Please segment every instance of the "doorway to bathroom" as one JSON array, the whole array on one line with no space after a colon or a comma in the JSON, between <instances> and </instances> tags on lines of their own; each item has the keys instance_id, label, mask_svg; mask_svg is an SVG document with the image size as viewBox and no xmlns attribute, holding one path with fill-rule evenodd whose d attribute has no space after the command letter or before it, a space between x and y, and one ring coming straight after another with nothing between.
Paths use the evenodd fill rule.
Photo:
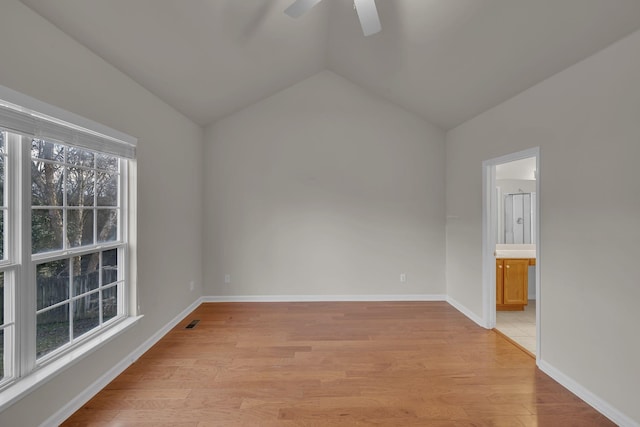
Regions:
<instances>
[{"instance_id":1,"label":"doorway to bathroom","mask_svg":"<svg viewBox=\"0 0 640 427\"><path fill-rule=\"evenodd\" d=\"M540 234L539 215L540 186L539 181L539 148L534 148L483 162L483 296L486 327L493 328L515 344L539 359L540 355L540 333L539 238Z\"/></svg>"}]
</instances>

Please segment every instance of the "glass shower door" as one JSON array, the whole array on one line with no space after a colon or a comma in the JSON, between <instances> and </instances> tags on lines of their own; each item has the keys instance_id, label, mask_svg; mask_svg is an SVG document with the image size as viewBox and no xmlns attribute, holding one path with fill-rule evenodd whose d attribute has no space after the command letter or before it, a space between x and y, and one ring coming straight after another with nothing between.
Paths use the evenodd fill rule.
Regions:
<instances>
[{"instance_id":1,"label":"glass shower door","mask_svg":"<svg viewBox=\"0 0 640 427\"><path fill-rule=\"evenodd\" d=\"M513 194L506 194L504 198L504 227L505 233L504 238L504 242L508 244L530 244L535 243L535 234L533 230L533 216L535 208L535 193L515 193Z\"/></svg>"}]
</instances>

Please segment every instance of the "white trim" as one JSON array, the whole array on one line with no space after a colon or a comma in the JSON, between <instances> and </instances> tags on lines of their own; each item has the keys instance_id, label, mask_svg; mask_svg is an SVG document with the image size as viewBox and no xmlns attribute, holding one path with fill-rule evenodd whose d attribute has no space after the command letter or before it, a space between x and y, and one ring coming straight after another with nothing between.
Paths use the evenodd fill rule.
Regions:
<instances>
[{"instance_id":1,"label":"white trim","mask_svg":"<svg viewBox=\"0 0 640 427\"><path fill-rule=\"evenodd\" d=\"M203 299L199 298L180 313L128 355L106 372L88 387L40 425L40 427L58 426L79 409L146 352L187 316L203 303Z\"/></svg>"},{"instance_id":2,"label":"white trim","mask_svg":"<svg viewBox=\"0 0 640 427\"><path fill-rule=\"evenodd\" d=\"M135 158L137 139L103 125L22 94L0 85L0 124L7 130L36 138L57 141L86 149L132 159Z\"/></svg>"},{"instance_id":3,"label":"white trim","mask_svg":"<svg viewBox=\"0 0 640 427\"><path fill-rule=\"evenodd\" d=\"M43 367L34 371L30 374L17 380L6 389L0 392L0 412L10 406L18 400L38 388L98 349L124 331L136 324L143 316L125 318L107 330L99 334L82 345Z\"/></svg>"},{"instance_id":4,"label":"white trim","mask_svg":"<svg viewBox=\"0 0 640 427\"><path fill-rule=\"evenodd\" d=\"M543 360L538 360L538 365L539 369L548 375L558 383L577 396L616 424L622 427L640 427L639 423L635 421L601 398L597 396L573 379L563 373L559 370Z\"/></svg>"},{"instance_id":5,"label":"white trim","mask_svg":"<svg viewBox=\"0 0 640 427\"><path fill-rule=\"evenodd\" d=\"M487 328L482 318L478 316L466 307L456 300L448 296L447 295L446 301L457 310L483 328Z\"/></svg>"},{"instance_id":6,"label":"white trim","mask_svg":"<svg viewBox=\"0 0 640 427\"><path fill-rule=\"evenodd\" d=\"M126 143L133 146L137 145L137 138L131 136L122 132L76 114L26 95L4 86L0 85L0 99L27 109L38 112L44 115L52 117L76 126L82 128L95 132Z\"/></svg>"},{"instance_id":7,"label":"white trim","mask_svg":"<svg viewBox=\"0 0 640 427\"><path fill-rule=\"evenodd\" d=\"M406 295L251 295L241 296L237 295L227 296L206 296L202 297L202 302L376 302L393 301L397 302L404 301L446 301L446 295L442 294L408 294Z\"/></svg>"},{"instance_id":8,"label":"white trim","mask_svg":"<svg viewBox=\"0 0 640 427\"><path fill-rule=\"evenodd\" d=\"M496 302L495 287L495 258L494 253L496 241L496 226L492 220L496 213L492 201L496 194L492 189L495 185L495 166L501 164L532 157L536 157L536 204L535 221L536 261L536 281L535 285L536 293L536 360L540 362L542 354L541 334L541 304L542 306L540 279L541 259L540 231L541 227L540 214L541 199L540 194L540 146L483 161L482 166L483 181L482 186L482 199L483 203L482 216L482 248L483 270L482 274L483 286L482 296L483 308L483 317L481 325L490 328L495 327L495 306Z\"/></svg>"},{"instance_id":9,"label":"white trim","mask_svg":"<svg viewBox=\"0 0 640 427\"><path fill-rule=\"evenodd\" d=\"M483 290L482 294L483 314L482 326L488 329L494 328L496 324L495 302L496 300L495 287L487 284L496 284L495 267L495 262L493 254L495 247L496 225L493 219L497 214L496 207L492 201L494 200L495 174L495 164L485 161L483 167L482 193L483 197L482 222L482 239L483 243L482 250L483 270L482 268Z\"/></svg>"}]
</instances>

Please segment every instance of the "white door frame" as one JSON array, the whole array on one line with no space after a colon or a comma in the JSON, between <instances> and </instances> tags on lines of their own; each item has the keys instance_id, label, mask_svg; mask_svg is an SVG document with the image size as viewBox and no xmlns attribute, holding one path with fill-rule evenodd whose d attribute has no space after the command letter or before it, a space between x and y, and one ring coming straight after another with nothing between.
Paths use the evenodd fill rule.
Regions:
<instances>
[{"instance_id":1,"label":"white door frame","mask_svg":"<svg viewBox=\"0 0 640 427\"><path fill-rule=\"evenodd\" d=\"M483 161L483 179L482 183L483 203L482 219L483 223L482 239L483 243L483 322L486 328L495 328L496 322L496 271L494 254L496 243L497 227L495 219L497 215L497 204L495 186L495 166L501 164L532 157L536 157L536 168L537 172L536 181L535 231L536 245L536 281L535 285L536 295L536 359L538 363L541 359L541 300L540 277L541 254L540 235L540 207L541 203L540 190L540 146L526 150Z\"/></svg>"}]
</instances>

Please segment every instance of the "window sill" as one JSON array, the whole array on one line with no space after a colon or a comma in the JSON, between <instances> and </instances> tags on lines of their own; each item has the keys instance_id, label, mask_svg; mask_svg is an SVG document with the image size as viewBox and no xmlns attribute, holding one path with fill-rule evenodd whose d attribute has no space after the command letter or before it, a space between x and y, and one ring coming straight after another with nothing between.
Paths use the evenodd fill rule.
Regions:
<instances>
[{"instance_id":1,"label":"window sill","mask_svg":"<svg viewBox=\"0 0 640 427\"><path fill-rule=\"evenodd\" d=\"M82 345L72 350L22 378L17 379L12 383L8 384L6 389L0 392L0 412L67 369L79 361L97 350L116 337L136 324L143 316L131 316L124 319L111 327L104 332L90 339Z\"/></svg>"}]
</instances>

